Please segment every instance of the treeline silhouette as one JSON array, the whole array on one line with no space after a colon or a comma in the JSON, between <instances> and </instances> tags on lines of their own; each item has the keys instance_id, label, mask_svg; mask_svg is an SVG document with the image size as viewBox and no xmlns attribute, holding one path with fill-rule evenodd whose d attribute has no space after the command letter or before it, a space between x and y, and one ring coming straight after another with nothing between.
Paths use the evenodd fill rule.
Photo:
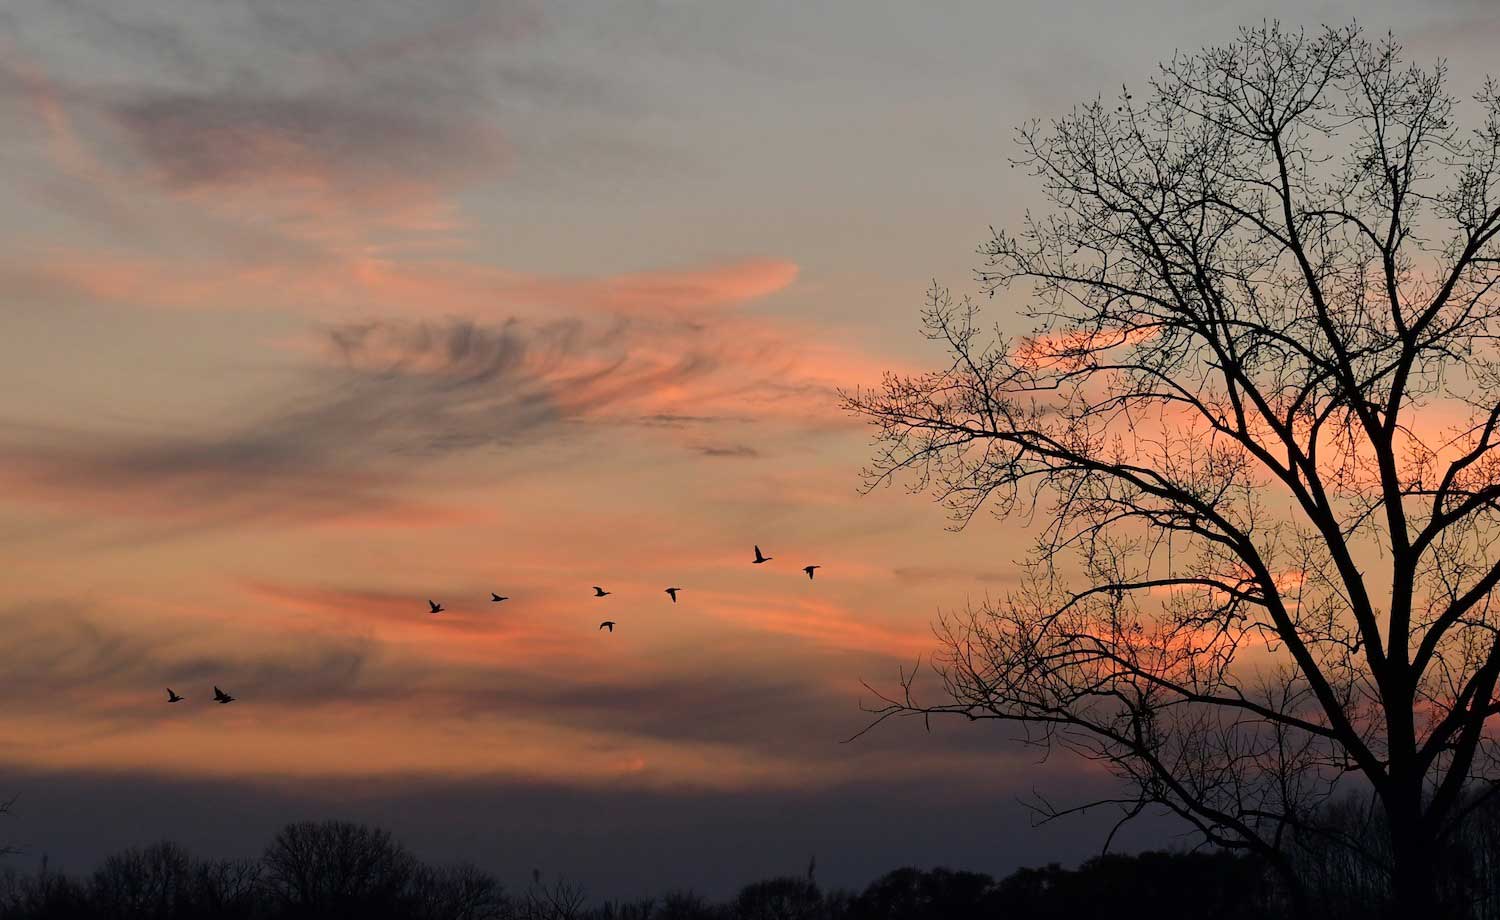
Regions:
<instances>
[{"instance_id":1,"label":"treeline silhouette","mask_svg":"<svg viewBox=\"0 0 1500 920\"><path fill-rule=\"evenodd\" d=\"M827 890L817 882L815 862L803 873L747 883L734 897L718 902L686 890L629 901L591 902L585 890L565 877L534 872L525 888L508 891L495 876L472 864L433 866L416 858L386 830L333 820L287 824L256 859L204 859L169 841L116 852L89 875L75 876L49 868L45 857L34 872L10 868L0 874L0 919L9 920L306 920L313 918L377 920L1055 920L1132 920L1238 920L1289 915L1290 902L1278 875L1256 858L1220 850L1098 856L1071 870L1055 864L1018 870L1000 879L980 872L907 868L887 872L860 891ZM1301 895L1323 920L1379 916L1389 853L1377 812L1349 798L1324 812L1319 838L1295 841L1291 848L1305 888ZM1500 920L1500 811L1486 803L1438 860L1445 868L1445 897L1475 920Z\"/></svg>"},{"instance_id":2,"label":"treeline silhouette","mask_svg":"<svg viewBox=\"0 0 1500 920\"><path fill-rule=\"evenodd\" d=\"M1213 916L1218 920L1262 918L1272 906L1262 870L1248 859L1225 853L1152 853L1094 858L1075 870L1054 865L1020 870L1000 880L979 872L901 868L881 876L862 891L825 890L816 880L815 864L804 873L752 882L728 900L716 902L686 890L638 900L591 903L581 886L536 871L525 889L508 892L494 876L472 865L431 866L416 858L386 831L345 821L291 823L277 834L259 859L201 859L171 841L116 852L88 876L74 876L42 866L32 873L11 869L0 876L0 916L10 920L208 920L309 920L315 918L398 920L956 920L1151 916L1153 920Z\"/></svg>"}]
</instances>

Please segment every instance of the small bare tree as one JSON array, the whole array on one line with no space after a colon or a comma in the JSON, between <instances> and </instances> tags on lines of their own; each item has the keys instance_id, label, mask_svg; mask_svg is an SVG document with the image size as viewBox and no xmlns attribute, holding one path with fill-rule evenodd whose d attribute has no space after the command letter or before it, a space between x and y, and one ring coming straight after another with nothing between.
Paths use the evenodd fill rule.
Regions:
<instances>
[{"instance_id":1,"label":"small bare tree","mask_svg":"<svg viewBox=\"0 0 1500 920\"><path fill-rule=\"evenodd\" d=\"M542 871L533 869L531 884L519 900L517 914L519 920L575 920L583 916L587 899L583 888L561 876L549 884L544 882Z\"/></svg>"},{"instance_id":2,"label":"small bare tree","mask_svg":"<svg viewBox=\"0 0 1500 920\"><path fill-rule=\"evenodd\" d=\"M1082 105L1058 120L1021 129L1019 165L1040 180L1053 208L986 242L978 281L990 296L1020 281L1032 287L1030 334L1011 340L981 330L975 305L934 286L923 319L952 357L945 369L844 395L846 406L879 426L869 486L899 477L950 502L960 528L984 505L1004 515L1039 514L1043 524L1018 591L938 622L943 703L918 703L909 676L876 707L877 717L950 713L1022 725L1031 741L1105 762L1129 789L1116 803L1127 819L1154 805L1172 810L1214 844L1257 852L1290 876L1287 841L1339 837L1315 818L1335 791L1361 783L1382 808L1390 839L1384 869L1396 916L1432 915L1439 887L1432 857L1498 773L1486 722L1499 711L1500 621L1493 601L1500 578L1500 351L1500 91L1484 85L1473 130L1460 130L1442 66L1408 67L1392 39L1370 40L1355 26L1306 35L1267 23L1225 46L1173 58L1140 94Z\"/></svg>"}]
</instances>

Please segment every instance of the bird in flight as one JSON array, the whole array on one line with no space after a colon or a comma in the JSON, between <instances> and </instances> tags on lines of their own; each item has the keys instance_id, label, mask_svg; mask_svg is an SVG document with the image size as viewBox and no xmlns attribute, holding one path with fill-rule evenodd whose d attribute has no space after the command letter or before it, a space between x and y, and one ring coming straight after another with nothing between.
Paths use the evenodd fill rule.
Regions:
<instances>
[{"instance_id":1,"label":"bird in flight","mask_svg":"<svg viewBox=\"0 0 1500 920\"><path fill-rule=\"evenodd\" d=\"M615 625L616 625L615 621L602 621L599 627L600 630L607 628L612 633Z\"/></svg>"},{"instance_id":2,"label":"bird in flight","mask_svg":"<svg viewBox=\"0 0 1500 920\"><path fill-rule=\"evenodd\" d=\"M773 557L764 556L761 551L758 545L754 546L755 558L752 564L761 564L771 560Z\"/></svg>"},{"instance_id":3,"label":"bird in flight","mask_svg":"<svg viewBox=\"0 0 1500 920\"><path fill-rule=\"evenodd\" d=\"M428 601L430 608L430 613L437 614L435 613L444 612L445 608L440 604L429 599Z\"/></svg>"},{"instance_id":4,"label":"bird in flight","mask_svg":"<svg viewBox=\"0 0 1500 920\"><path fill-rule=\"evenodd\" d=\"M168 701L170 703L177 703L185 698L177 694L168 686L167 691L169 696Z\"/></svg>"},{"instance_id":5,"label":"bird in flight","mask_svg":"<svg viewBox=\"0 0 1500 920\"><path fill-rule=\"evenodd\" d=\"M492 592L491 602L502 602L509 599L508 597L499 595L496 593Z\"/></svg>"},{"instance_id":6,"label":"bird in flight","mask_svg":"<svg viewBox=\"0 0 1500 920\"><path fill-rule=\"evenodd\" d=\"M677 592L681 590L679 587L670 587L664 590L671 598L674 605L677 601Z\"/></svg>"},{"instance_id":7,"label":"bird in flight","mask_svg":"<svg viewBox=\"0 0 1500 920\"><path fill-rule=\"evenodd\" d=\"M222 691L216 686L214 686L214 697L215 701L221 704L225 704L235 701L234 697Z\"/></svg>"},{"instance_id":8,"label":"bird in flight","mask_svg":"<svg viewBox=\"0 0 1500 920\"><path fill-rule=\"evenodd\" d=\"M599 586L593 586L594 594L595 597L603 597L611 594L613 592L606 591Z\"/></svg>"},{"instance_id":9,"label":"bird in flight","mask_svg":"<svg viewBox=\"0 0 1500 920\"><path fill-rule=\"evenodd\" d=\"M819 568L821 568L821 565L808 565L803 567L803 571L806 572L811 581L814 577L814 571Z\"/></svg>"}]
</instances>

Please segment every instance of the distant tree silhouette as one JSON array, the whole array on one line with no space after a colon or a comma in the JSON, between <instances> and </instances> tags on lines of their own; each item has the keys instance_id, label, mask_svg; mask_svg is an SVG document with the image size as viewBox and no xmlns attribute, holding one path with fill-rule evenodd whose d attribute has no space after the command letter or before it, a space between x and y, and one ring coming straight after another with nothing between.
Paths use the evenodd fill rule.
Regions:
<instances>
[{"instance_id":1,"label":"distant tree silhouette","mask_svg":"<svg viewBox=\"0 0 1500 920\"><path fill-rule=\"evenodd\" d=\"M850 902L849 920L983 920L1004 915L993 878L986 874L935 869L926 871L913 868L904 868L890 872L873 882Z\"/></svg>"},{"instance_id":2,"label":"distant tree silhouette","mask_svg":"<svg viewBox=\"0 0 1500 920\"><path fill-rule=\"evenodd\" d=\"M722 915L705 898L690 891L670 892L663 897L659 908L653 920L717 920Z\"/></svg>"},{"instance_id":3,"label":"distant tree silhouette","mask_svg":"<svg viewBox=\"0 0 1500 920\"><path fill-rule=\"evenodd\" d=\"M419 920L504 920L511 916L511 906L504 894L503 888L493 876L469 863L439 868L419 866L413 874L411 885L413 916Z\"/></svg>"},{"instance_id":4,"label":"distant tree silhouette","mask_svg":"<svg viewBox=\"0 0 1500 920\"><path fill-rule=\"evenodd\" d=\"M410 886L418 869L417 861L384 830L342 821L289 823L276 836L263 855L264 880L290 917L367 918L407 916L410 912Z\"/></svg>"},{"instance_id":5,"label":"distant tree silhouette","mask_svg":"<svg viewBox=\"0 0 1500 920\"><path fill-rule=\"evenodd\" d=\"M227 920L246 920L257 916L260 903L262 865L258 860L242 859L195 860L192 875L192 903L197 916Z\"/></svg>"},{"instance_id":6,"label":"distant tree silhouette","mask_svg":"<svg viewBox=\"0 0 1500 920\"><path fill-rule=\"evenodd\" d=\"M141 848L134 848L109 856L94 874L90 887L90 895L95 908L102 916L112 918L139 918L143 920L178 920L192 913L194 863L186 850L174 843L163 841Z\"/></svg>"},{"instance_id":7,"label":"distant tree silhouette","mask_svg":"<svg viewBox=\"0 0 1500 920\"><path fill-rule=\"evenodd\" d=\"M1035 918L1076 918L1082 920L1191 920L1207 916L1222 920L1251 920L1280 914L1279 906L1264 889L1265 871L1259 862L1222 851L1214 853L1147 853L1136 856L1105 855L1088 861L1074 871L1055 866L1017 871L997 885L994 899L1004 906L1004 916Z\"/></svg>"},{"instance_id":8,"label":"distant tree silhouette","mask_svg":"<svg viewBox=\"0 0 1500 920\"><path fill-rule=\"evenodd\" d=\"M845 395L845 406L880 427L869 486L900 477L947 500L960 528L981 508L1045 520L1016 592L939 620L942 701L928 702L911 674L874 707L877 718L950 714L1021 725L1031 742L1104 762L1123 783L1122 820L1164 806L1212 843L1262 856L1299 898L1289 844L1352 845L1318 820L1328 799L1356 785L1373 794L1389 844L1379 867L1391 916L1447 917L1439 854L1497 784L1496 744L1486 734L1500 675L1500 451L1500 89L1488 82L1478 94L1473 130L1460 129L1442 67L1407 67L1393 40L1369 41L1356 26L1307 35L1267 23L1226 46L1173 58L1142 92L1085 104L1054 121L1021 129L1019 165L1037 177L1053 209L987 241L978 282L990 294L1029 284L1033 334L1015 341L983 334L975 306L934 285L924 316L928 333L951 353L945 369ZM1044 818L1070 811L1040 800Z\"/></svg>"},{"instance_id":9,"label":"distant tree silhouette","mask_svg":"<svg viewBox=\"0 0 1500 920\"><path fill-rule=\"evenodd\" d=\"M25 920L73 920L77 918L94 916L88 892L86 888L64 874L51 871L47 857L43 855L37 872L32 875L23 875L11 870L0 876L0 916Z\"/></svg>"},{"instance_id":10,"label":"distant tree silhouette","mask_svg":"<svg viewBox=\"0 0 1500 920\"><path fill-rule=\"evenodd\" d=\"M739 920L820 920L825 916L824 901L818 885L811 877L788 876L765 880L747 885L741 889L734 902L734 916Z\"/></svg>"},{"instance_id":11,"label":"distant tree silhouette","mask_svg":"<svg viewBox=\"0 0 1500 920\"><path fill-rule=\"evenodd\" d=\"M583 916L587 898L583 888L562 877L546 882L540 870L533 870L532 882L517 905L518 920L575 920Z\"/></svg>"}]
</instances>

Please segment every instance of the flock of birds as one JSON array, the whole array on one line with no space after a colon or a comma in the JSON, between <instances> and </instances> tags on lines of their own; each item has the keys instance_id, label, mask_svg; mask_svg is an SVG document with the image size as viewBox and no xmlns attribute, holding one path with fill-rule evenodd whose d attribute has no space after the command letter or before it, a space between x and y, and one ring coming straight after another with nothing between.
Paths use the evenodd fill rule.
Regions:
<instances>
[{"instance_id":1,"label":"flock of birds","mask_svg":"<svg viewBox=\"0 0 1500 920\"><path fill-rule=\"evenodd\" d=\"M235 697L214 686L214 701L221 705L235 701ZM752 564L759 565L771 561L774 557L763 555L759 546L755 544ZM428 599L429 614L442 614L446 610L441 603ZM168 703L176 703L187 699L167 687ZM617 623L613 620L604 620L599 625L598 630L607 630L612 634ZM810 580L814 580L814 573L821 565L811 564L801 567ZM609 596L614 593L596 585L593 589L595 599ZM664 591L671 599L672 603L677 603L677 593L683 589L679 587L668 587ZM511 599L495 592L491 592L490 603L499 603Z\"/></svg>"}]
</instances>

